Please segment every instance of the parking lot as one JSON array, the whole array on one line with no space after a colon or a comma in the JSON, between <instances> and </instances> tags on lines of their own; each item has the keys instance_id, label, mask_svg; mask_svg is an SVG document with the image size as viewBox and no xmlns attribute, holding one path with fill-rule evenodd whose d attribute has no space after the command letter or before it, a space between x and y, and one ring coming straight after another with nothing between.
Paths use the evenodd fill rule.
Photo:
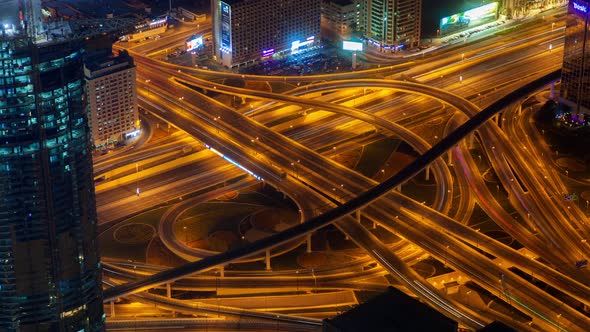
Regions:
<instances>
[{"instance_id":1,"label":"parking lot","mask_svg":"<svg viewBox=\"0 0 590 332\"><path fill-rule=\"evenodd\" d=\"M267 75L284 75L288 76L307 75L322 73L331 73L350 69L352 65L351 60L339 55L335 49L328 49L321 47L315 47L310 49L278 58L271 57L263 60L251 66L240 68L238 72L246 74Z\"/></svg>"},{"instance_id":2,"label":"parking lot","mask_svg":"<svg viewBox=\"0 0 590 332\"><path fill-rule=\"evenodd\" d=\"M321 73L331 73L343 71L350 71L352 66L351 57L349 54L340 54L339 50L334 47L328 47L316 46L305 50L301 50L294 54L275 55L270 57L264 58L252 65L232 69L231 71L243 74L264 75L284 75L288 76L309 75ZM230 71L228 68L224 68L210 59L211 48L203 48L193 53L184 51L179 49L164 57L163 60L176 64L219 71Z\"/></svg>"}]
</instances>

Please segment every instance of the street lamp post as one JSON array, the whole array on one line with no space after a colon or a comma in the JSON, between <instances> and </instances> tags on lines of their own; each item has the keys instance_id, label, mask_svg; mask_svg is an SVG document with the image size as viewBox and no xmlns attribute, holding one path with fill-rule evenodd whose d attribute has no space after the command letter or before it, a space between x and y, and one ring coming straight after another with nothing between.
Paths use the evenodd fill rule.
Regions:
<instances>
[{"instance_id":1,"label":"street lamp post","mask_svg":"<svg viewBox=\"0 0 590 332\"><path fill-rule=\"evenodd\" d=\"M146 85L147 93L148 91L148 96L150 96L150 90L149 85L151 81L150 79L146 79L145 81Z\"/></svg>"},{"instance_id":2,"label":"street lamp post","mask_svg":"<svg viewBox=\"0 0 590 332\"><path fill-rule=\"evenodd\" d=\"M138 173L139 163L136 163L135 167L136 169L136 194L138 197L140 193L139 182L139 178Z\"/></svg>"},{"instance_id":3,"label":"street lamp post","mask_svg":"<svg viewBox=\"0 0 590 332\"><path fill-rule=\"evenodd\" d=\"M293 169L293 173L294 175L297 179L299 178L297 168L295 162L292 162L290 163Z\"/></svg>"}]
</instances>

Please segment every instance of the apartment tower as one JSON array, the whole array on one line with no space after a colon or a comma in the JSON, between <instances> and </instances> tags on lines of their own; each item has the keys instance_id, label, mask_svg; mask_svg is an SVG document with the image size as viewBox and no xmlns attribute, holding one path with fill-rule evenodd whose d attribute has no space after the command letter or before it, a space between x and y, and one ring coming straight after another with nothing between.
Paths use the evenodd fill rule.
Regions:
<instances>
[{"instance_id":1,"label":"apartment tower","mask_svg":"<svg viewBox=\"0 0 590 332\"><path fill-rule=\"evenodd\" d=\"M319 42L320 36L321 8L319 0L212 0L213 52L218 62L229 68L248 64L267 57L300 49Z\"/></svg>"},{"instance_id":2,"label":"apartment tower","mask_svg":"<svg viewBox=\"0 0 590 332\"><path fill-rule=\"evenodd\" d=\"M369 42L385 50L412 49L420 46L420 38L422 11L422 0L364 0L364 6L363 25L364 33Z\"/></svg>"},{"instance_id":3,"label":"apartment tower","mask_svg":"<svg viewBox=\"0 0 590 332\"><path fill-rule=\"evenodd\" d=\"M94 56L87 59L84 66L84 74L86 82L86 89L88 116L88 120L92 138L95 147L102 146L119 142L137 134L139 129L137 104L136 103L136 78L134 60L126 52L120 52L118 56L113 55L112 53Z\"/></svg>"}]
</instances>

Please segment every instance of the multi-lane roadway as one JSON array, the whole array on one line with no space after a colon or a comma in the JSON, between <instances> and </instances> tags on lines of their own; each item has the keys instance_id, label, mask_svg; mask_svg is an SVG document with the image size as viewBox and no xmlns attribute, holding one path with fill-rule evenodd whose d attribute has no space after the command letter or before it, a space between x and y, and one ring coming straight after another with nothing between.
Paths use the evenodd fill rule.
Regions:
<instances>
[{"instance_id":1,"label":"multi-lane roadway","mask_svg":"<svg viewBox=\"0 0 590 332\"><path fill-rule=\"evenodd\" d=\"M521 215L528 216L534 213L533 220L518 226L516 232L502 213L502 207L490 203L484 209L512 235L528 248L548 259L550 266L520 256L490 239L462 225L454 226L452 219L398 194L389 194L377 203L364 208L362 214L383 225L399 218L400 222L391 223L391 229L432 255L446 262L492 293L505 297L509 302L533 317L532 328L549 329L582 330L587 323L587 318L550 295L535 288L506 268L492 264L473 245L526 271L533 271L554 287L585 303L589 289L583 285L586 278L573 267L573 262L586 255L585 235L568 222L573 219L575 223L583 225L585 216L579 210L544 204L547 194L523 192L521 182L531 188L540 185L535 169L526 166L530 161L519 155L508 135L492 125L486 125L478 132L488 157ZM145 59L139 69L141 79L150 81L151 94L142 98L153 105L160 105L161 116L204 142L227 154L272 184L287 192L296 202L301 200L299 188L286 183L302 183L320 192L331 202L341 202L353 197L366 195L368 189L376 184L288 139L236 113L170 81L158 79ZM523 37L512 45L483 46L479 55L462 53L458 59L448 56L438 61L448 64L420 72L415 69L406 76L451 90L460 96L475 98L479 105L490 104L505 91L521 86L559 66L558 36L542 27L523 32ZM392 115L375 116L354 109L356 105L341 106L314 101L305 97L297 98L254 91L240 91L191 77L192 69L157 64L161 70L168 70L168 75L208 89L295 105L303 109L331 111L350 116L391 132L397 129L384 120ZM247 252L243 251L205 259L198 264L155 275L146 283L137 282L125 288L121 287L106 291L107 297L121 295L179 278L185 273L193 273L214 262L226 262ZM386 88L414 92L438 99L443 92L416 84L404 90L403 85L392 82L382 83L349 79L341 82L321 83L333 89L359 88L374 91ZM435 299L434 306L474 329L488 319L503 319L489 312L480 317L458 303L448 306ZM391 252L379 246L379 240L360 237L361 229L349 235L390 272L399 271L403 265L393 269L393 264L399 264L394 256L384 259ZM450 95L447 104L473 118L478 111L477 106ZM461 163L463 174L469 176L476 167L466 157L470 151L463 146L461 153L449 152L456 162ZM556 252L543 247L529 228L543 228L542 235L564 250ZM475 195L480 205L493 198L476 180L463 183L481 194ZM451 189L448 184L437 188L439 205L432 206L444 212L444 194ZM437 182L442 185L447 177L444 162L435 168ZM294 178L285 179L281 172L289 169L295 159L299 170ZM350 202L364 206L355 197L334 211L352 208ZM296 78L298 82L334 79L325 75L318 78ZM337 212L329 212L315 220L332 221ZM563 190L559 177L551 176L554 189ZM394 122L415 116L399 111ZM286 81L294 78L243 78L250 79ZM397 277L406 279L412 272L406 270ZM193 105L209 105L204 113ZM427 300L428 295L415 289L415 293ZM415 149L429 147L414 141ZM493 63L501 58L504 64L501 68ZM536 162L546 164L547 159L537 158ZM552 267L557 267L568 275L555 271ZM313 94L313 89L308 86L306 93ZM349 222L341 225L343 229L351 226ZM542 49L551 42L551 50ZM471 246L466 246L462 241L467 239ZM433 67L434 60L424 67ZM403 100L399 104L409 107ZM411 134L405 137L411 142Z\"/></svg>"}]
</instances>

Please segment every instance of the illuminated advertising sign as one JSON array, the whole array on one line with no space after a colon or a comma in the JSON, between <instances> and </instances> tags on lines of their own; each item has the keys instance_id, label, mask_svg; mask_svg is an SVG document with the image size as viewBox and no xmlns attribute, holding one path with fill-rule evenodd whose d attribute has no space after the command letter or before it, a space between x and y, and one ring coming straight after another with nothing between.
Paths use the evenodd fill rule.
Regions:
<instances>
[{"instance_id":1,"label":"illuminated advertising sign","mask_svg":"<svg viewBox=\"0 0 590 332\"><path fill-rule=\"evenodd\" d=\"M231 49L231 8L228 4L224 2L220 2L221 12L221 43L220 45L222 50L224 50L229 53Z\"/></svg>"},{"instance_id":2,"label":"illuminated advertising sign","mask_svg":"<svg viewBox=\"0 0 590 332\"><path fill-rule=\"evenodd\" d=\"M573 8L578 11L580 12L587 13L588 9L587 5L578 3L576 2L572 2L573 4Z\"/></svg>"},{"instance_id":3,"label":"illuminated advertising sign","mask_svg":"<svg viewBox=\"0 0 590 332\"><path fill-rule=\"evenodd\" d=\"M464 12L445 17L440 20L440 31L441 35L452 33L458 31L463 30L469 27L474 27L496 20L499 6L498 2L493 2L488 4L468 10Z\"/></svg>"},{"instance_id":4,"label":"illuminated advertising sign","mask_svg":"<svg viewBox=\"0 0 590 332\"><path fill-rule=\"evenodd\" d=\"M293 52L297 50L301 47L311 44L315 41L315 37L313 36L309 36L311 37L307 37L305 41L301 42L300 40L293 41L291 44L291 51Z\"/></svg>"},{"instance_id":5,"label":"illuminated advertising sign","mask_svg":"<svg viewBox=\"0 0 590 332\"><path fill-rule=\"evenodd\" d=\"M363 51L363 45L361 42L343 41L343 50L356 51Z\"/></svg>"},{"instance_id":6,"label":"illuminated advertising sign","mask_svg":"<svg viewBox=\"0 0 590 332\"><path fill-rule=\"evenodd\" d=\"M196 49L202 46L203 44L203 40L202 36L196 37L198 36L194 36L192 37L186 41L186 51L191 51Z\"/></svg>"},{"instance_id":7,"label":"illuminated advertising sign","mask_svg":"<svg viewBox=\"0 0 590 332\"><path fill-rule=\"evenodd\" d=\"M266 49L262 51L262 56L264 57L273 55L275 52L274 48L270 48L272 49Z\"/></svg>"}]
</instances>

